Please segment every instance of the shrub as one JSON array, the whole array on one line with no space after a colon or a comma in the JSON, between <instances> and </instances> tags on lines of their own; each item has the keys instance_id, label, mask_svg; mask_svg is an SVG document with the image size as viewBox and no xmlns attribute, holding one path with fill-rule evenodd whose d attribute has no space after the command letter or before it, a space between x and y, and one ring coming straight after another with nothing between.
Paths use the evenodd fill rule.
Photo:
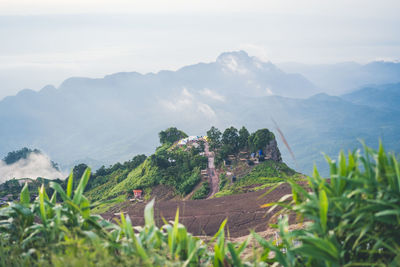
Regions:
<instances>
[{"instance_id":1,"label":"shrub","mask_svg":"<svg viewBox=\"0 0 400 267\"><path fill-rule=\"evenodd\" d=\"M285 266L400 266L400 173L399 164L394 154L386 154L381 143L378 152L364 145L364 156L357 151L349 153L347 163L344 153L340 153L338 164L326 156L330 169L330 180L322 179L315 167L313 176L308 179L309 192L291 180L292 192L292 201L281 201L272 206L271 210L278 206L284 207L286 211L294 212L308 222L306 229L287 232L288 222L287 217L280 221L279 229L282 240L281 245L275 247L272 243L265 242L256 236L265 249L265 253L271 250L275 252L274 260ZM282 199L287 199L288 195Z\"/></svg>"},{"instance_id":2,"label":"shrub","mask_svg":"<svg viewBox=\"0 0 400 267\"><path fill-rule=\"evenodd\" d=\"M222 190L225 186L228 181L228 179L225 173L221 173L223 174L220 174L219 179L220 180L219 183L219 190Z\"/></svg>"},{"instance_id":3,"label":"shrub","mask_svg":"<svg viewBox=\"0 0 400 267\"><path fill-rule=\"evenodd\" d=\"M201 181L200 170L199 168L197 171L195 171L187 178L184 181L178 188L178 192L182 194L183 195L185 195L191 192L196 185Z\"/></svg>"},{"instance_id":4,"label":"shrub","mask_svg":"<svg viewBox=\"0 0 400 267\"><path fill-rule=\"evenodd\" d=\"M194 200L199 199L203 199L207 197L210 191L210 186L208 181L205 181L197 191L193 194L192 199Z\"/></svg>"}]
</instances>

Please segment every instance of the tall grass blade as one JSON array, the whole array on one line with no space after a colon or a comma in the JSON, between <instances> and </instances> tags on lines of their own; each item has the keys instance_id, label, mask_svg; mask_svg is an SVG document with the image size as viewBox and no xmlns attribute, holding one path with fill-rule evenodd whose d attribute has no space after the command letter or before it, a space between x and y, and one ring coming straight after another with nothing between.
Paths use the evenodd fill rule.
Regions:
<instances>
[{"instance_id":1,"label":"tall grass blade","mask_svg":"<svg viewBox=\"0 0 400 267\"><path fill-rule=\"evenodd\" d=\"M145 221L145 225L148 227L154 226L155 225L154 218L154 207L155 199L153 199L145 206L144 213Z\"/></svg>"},{"instance_id":2,"label":"tall grass blade","mask_svg":"<svg viewBox=\"0 0 400 267\"><path fill-rule=\"evenodd\" d=\"M324 232L326 232L327 228L328 209L328 206L329 204L327 196L325 190L321 190L319 194L319 200L320 218L321 226Z\"/></svg>"},{"instance_id":3,"label":"tall grass blade","mask_svg":"<svg viewBox=\"0 0 400 267\"><path fill-rule=\"evenodd\" d=\"M72 169L68 179L67 187L67 191L66 196L67 194L68 198L71 198L72 194L73 186L73 172Z\"/></svg>"},{"instance_id":4,"label":"tall grass blade","mask_svg":"<svg viewBox=\"0 0 400 267\"><path fill-rule=\"evenodd\" d=\"M56 193L57 192L60 195L61 199L66 202L67 200L71 200L70 199L59 184L58 183L50 182L50 187L54 189Z\"/></svg>"},{"instance_id":5,"label":"tall grass blade","mask_svg":"<svg viewBox=\"0 0 400 267\"><path fill-rule=\"evenodd\" d=\"M28 183L25 183L25 184L22 190L21 189L20 198L20 203L24 205L28 205L30 202L30 195L28 185Z\"/></svg>"},{"instance_id":6,"label":"tall grass blade","mask_svg":"<svg viewBox=\"0 0 400 267\"><path fill-rule=\"evenodd\" d=\"M45 200L45 193L44 184L42 184L41 188L39 190L39 204L40 214L44 225L46 225L47 224L46 211L44 200Z\"/></svg>"},{"instance_id":7,"label":"tall grass blade","mask_svg":"<svg viewBox=\"0 0 400 267\"><path fill-rule=\"evenodd\" d=\"M79 205L80 204L83 193L86 186L90 177L91 170L89 169L91 168L87 168L83 174L81 178L77 188L75 191L75 193L73 198L73 202L77 205Z\"/></svg>"}]
</instances>

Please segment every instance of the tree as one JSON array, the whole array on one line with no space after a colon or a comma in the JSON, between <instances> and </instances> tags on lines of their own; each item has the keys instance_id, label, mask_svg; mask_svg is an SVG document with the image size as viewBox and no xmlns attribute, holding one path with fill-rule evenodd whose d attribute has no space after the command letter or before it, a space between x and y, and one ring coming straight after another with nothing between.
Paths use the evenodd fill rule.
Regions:
<instances>
[{"instance_id":1,"label":"tree","mask_svg":"<svg viewBox=\"0 0 400 267\"><path fill-rule=\"evenodd\" d=\"M243 149L247 147L248 145L248 139L250 135L247 129L243 126L239 131L239 149Z\"/></svg>"},{"instance_id":2,"label":"tree","mask_svg":"<svg viewBox=\"0 0 400 267\"><path fill-rule=\"evenodd\" d=\"M27 159L30 154L32 153L36 154L40 154L41 153L40 150L36 149L33 149L33 150L26 147L16 151L9 152L6 157L4 157L3 161L8 165L12 164L20 160L21 159Z\"/></svg>"},{"instance_id":3,"label":"tree","mask_svg":"<svg viewBox=\"0 0 400 267\"><path fill-rule=\"evenodd\" d=\"M213 150L220 147L221 143L221 139L220 141L221 136L221 132L215 127L213 125L209 131L207 131L207 135L210 147Z\"/></svg>"},{"instance_id":4,"label":"tree","mask_svg":"<svg viewBox=\"0 0 400 267\"><path fill-rule=\"evenodd\" d=\"M143 154L138 155L134 156L132 160L125 162L124 162L123 166L129 168L127 169L132 170L134 169L141 164L146 160L147 156Z\"/></svg>"},{"instance_id":5,"label":"tree","mask_svg":"<svg viewBox=\"0 0 400 267\"><path fill-rule=\"evenodd\" d=\"M175 127L171 127L163 131L162 130L159 134L160 142L162 144L168 143L172 143L171 144L183 138L189 137L188 136L188 135L182 131L179 130Z\"/></svg>"},{"instance_id":6,"label":"tree","mask_svg":"<svg viewBox=\"0 0 400 267\"><path fill-rule=\"evenodd\" d=\"M73 171L72 169L74 179L73 180L73 188L76 188L78 185L83 174L88 167L88 165L82 163L75 166L74 165ZM65 181L64 179L65 187L67 184L68 178ZM89 184L91 181L91 179L89 179Z\"/></svg>"},{"instance_id":7,"label":"tree","mask_svg":"<svg viewBox=\"0 0 400 267\"><path fill-rule=\"evenodd\" d=\"M222 140L221 141L224 146L226 146L230 147L232 152L237 152L237 151L239 147L239 136L238 131L235 127L231 126L231 127L226 129L223 134L222 136Z\"/></svg>"},{"instance_id":8,"label":"tree","mask_svg":"<svg viewBox=\"0 0 400 267\"><path fill-rule=\"evenodd\" d=\"M96 178L98 176L104 176L108 174L107 170L103 164L96 172L95 174Z\"/></svg>"},{"instance_id":9,"label":"tree","mask_svg":"<svg viewBox=\"0 0 400 267\"><path fill-rule=\"evenodd\" d=\"M251 150L252 151L263 150L272 139L274 139L274 136L272 132L271 132L267 129L262 129L258 130L249 136L249 146Z\"/></svg>"}]
</instances>

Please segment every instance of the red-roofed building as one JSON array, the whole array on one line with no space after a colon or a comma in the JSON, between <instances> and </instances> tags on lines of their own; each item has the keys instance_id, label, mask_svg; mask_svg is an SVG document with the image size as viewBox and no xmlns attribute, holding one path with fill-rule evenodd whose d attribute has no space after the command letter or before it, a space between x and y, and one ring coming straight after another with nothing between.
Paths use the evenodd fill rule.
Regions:
<instances>
[{"instance_id":1,"label":"red-roofed building","mask_svg":"<svg viewBox=\"0 0 400 267\"><path fill-rule=\"evenodd\" d=\"M141 198L142 196L142 192L144 191L140 190L133 190L134 196L136 198Z\"/></svg>"}]
</instances>

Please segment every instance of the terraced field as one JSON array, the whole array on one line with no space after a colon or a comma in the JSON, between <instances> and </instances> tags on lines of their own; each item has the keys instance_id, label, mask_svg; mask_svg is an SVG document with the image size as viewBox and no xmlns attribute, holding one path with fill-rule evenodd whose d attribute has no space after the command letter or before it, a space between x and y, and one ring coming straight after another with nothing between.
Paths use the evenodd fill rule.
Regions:
<instances>
[{"instance_id":1,"label":"terraced field","mask_svg":"<svg viewBox=\"0 0 400 267\"><path fill-rule=\"evenodd\" d=\"M247 235L251 229L258 232L266 230L272 216L272 214L266 214L266 208L260 208L261 204L277 201L284 195L292 193L289 184L283 184L266 196L261 197L267 189L255 192L233 195L217 198L198 200L176 201L164 201L156 202L155 207L155 216L158 225L162 225L162 216L167 220L173 220L175 216L177 208L179 207L180 213L180 222L186 226L188 231L196 235L214 235L218 230L220 225L225 218L228 218L227 228L232 237L237 237ZM111 220L120 216L117 213L121 211L129 215L134 225L144 225L144 219L143 215L145 203L125 204L119 207L117 207L102 215L105 218ZM294 218L290 219L294 222Z\"/></svg>"}]
</instances>

